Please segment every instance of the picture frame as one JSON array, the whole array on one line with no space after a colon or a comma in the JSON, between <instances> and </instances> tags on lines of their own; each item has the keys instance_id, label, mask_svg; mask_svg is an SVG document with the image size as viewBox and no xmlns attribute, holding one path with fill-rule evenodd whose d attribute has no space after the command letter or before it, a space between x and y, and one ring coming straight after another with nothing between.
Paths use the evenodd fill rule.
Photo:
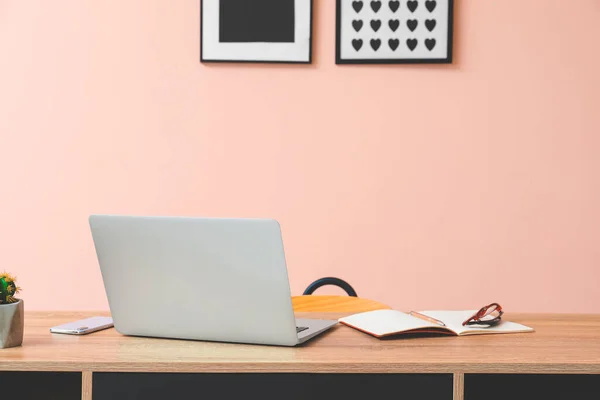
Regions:
<instances>
[{"instance_id":1,"label":"picture frame","mask_svg":"<svg viewBox=\"0 0 600 400\"><path fill-rule=\"evenodd\" d=\"M236 10L228 2L226 12L221 12L221 0L200 0L200 63L248 63L271 64L312 64L313 15L314 9L313 0L224 0L233 3L245 2L244 7L248 4L254 7L249 11L259 18L256 24L260 29L252 30L252 18L248 18L248 8ZM293 4L293 41L289 41L289 3ZM233 15L227 23L227 42L223 42L223 18L229 18L224 15ZM265 16L256 10L257 6L263 10L267 9L271 5L275 5L270 7L272 15ZM287 21L274 21L280 16ZM236 21L241 21L240 28L235 25ZM240 13L240 18L236 19L235 13Z\"/></svg>"},{"instance_id":2,"label":"picture frame","mask_svg":"<svg viewBox=\"0 0 600 400\"><path fill-rule=\"evenodd\" d=\"M451 64L453 59L454 0L336 0L336 64Z\"/></svg>"}]
</instances>

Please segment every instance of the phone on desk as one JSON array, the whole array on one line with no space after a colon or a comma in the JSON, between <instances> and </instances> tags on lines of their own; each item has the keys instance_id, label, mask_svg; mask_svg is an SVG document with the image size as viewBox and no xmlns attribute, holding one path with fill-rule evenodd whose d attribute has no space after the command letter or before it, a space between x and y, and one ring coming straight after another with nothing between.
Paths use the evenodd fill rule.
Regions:
<instances>
[{"instance_id":1,"label":"phone on desk","mask_svg":"<svg viewBox=\"0 0 600 400\"><path fill-rule=\"evenodd\" d=\"M50 333L55 333L77 335L83 335L109 328L114 327L113 321L111 317L106 317L97 316L63 324L50 328Z\"/></svg>"}]
</instances>

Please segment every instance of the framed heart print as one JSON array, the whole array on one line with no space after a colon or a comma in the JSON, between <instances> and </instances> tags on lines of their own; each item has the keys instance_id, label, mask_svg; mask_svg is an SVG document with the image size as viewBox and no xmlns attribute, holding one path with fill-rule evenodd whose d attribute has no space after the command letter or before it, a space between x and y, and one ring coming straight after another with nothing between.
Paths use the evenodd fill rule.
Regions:
<instances>
[{"instance_id":1,"label":"framed heart print","mask_svg":"<svg viewBox=\"0 0 600 400\"><path fill-rule=\"evenodd\" d=\"M453 0L337 0L336 47L336 64L395 64L418 63L452 63L453 15Z\"/></svg>"},{"instance_id":2,"label":"framed heart print","mask_svg":"<svg viewBox=\"0 0 600 400\"><path fill-rule=\"evenodd\" d=\"M201 62L247 62L270 63L310 63L312 48L312 0L201 0Z\"/></svg>"}]
</instances>

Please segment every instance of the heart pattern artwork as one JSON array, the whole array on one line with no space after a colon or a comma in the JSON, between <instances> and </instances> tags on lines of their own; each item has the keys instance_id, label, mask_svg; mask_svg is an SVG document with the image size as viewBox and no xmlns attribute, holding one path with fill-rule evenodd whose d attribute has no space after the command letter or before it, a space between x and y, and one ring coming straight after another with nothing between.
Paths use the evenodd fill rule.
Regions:
<instances>
[{"instance_id":1,"label":"heart pattern artwork","mask_svg":"<svg viewBox=\"0 0 600 400\"><path fill-rule=\"evenodd\" d=\"M407 60L422 60L447 58L450 63L450 42L451 14L450 10L453 5L453 0L338 0L338 24L344 24L345 28L338 27L338 48L343 48L349 60L383 60L389 62ZM344 58L338 49L338 60Z\"/></svg>"},{"instance_id":2,"label":"heart pattern artwork","mask_svg":"<svg viewBox=\"0 0 600 400\"><path fill-rule=\"evenodd\" d=\"M376 32L380 29L381 25L381 21L379 20L371 20L371 22L370 24L373 31Z\"/></svg>"}]
</instances>

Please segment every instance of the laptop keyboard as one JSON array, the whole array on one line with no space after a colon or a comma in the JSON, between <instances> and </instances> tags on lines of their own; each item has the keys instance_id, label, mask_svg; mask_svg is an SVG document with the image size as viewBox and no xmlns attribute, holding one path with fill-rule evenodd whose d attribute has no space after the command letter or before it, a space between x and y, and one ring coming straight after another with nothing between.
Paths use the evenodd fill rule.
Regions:
<instances>
[{"instance_id":1,"label":"laptop keyboard","mask_svg":"<svg viewBox=\"0 0 600 400\"><path fill-rule=\"evenodd\" d=\"M299 333L310 328L306 327L296 327L297 333Z\"/></svg>"}]
</instances>

